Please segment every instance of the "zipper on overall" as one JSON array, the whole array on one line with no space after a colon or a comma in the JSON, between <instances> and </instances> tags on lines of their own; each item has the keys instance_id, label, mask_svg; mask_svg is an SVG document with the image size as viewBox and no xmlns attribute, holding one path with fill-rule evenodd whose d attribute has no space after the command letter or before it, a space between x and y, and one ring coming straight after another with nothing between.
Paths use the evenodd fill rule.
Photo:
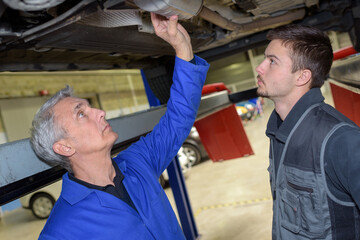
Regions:
<instances>
[{"instance_id":1,"label":"zipper on overall","mask_svg":"<svg viewBox=\"0 0 360 240\"><path fill-rule=\"evenodd\" d=\"M300 186L299 186L288 181L287 180L287 184L294 189L305 192L309 193L310 198L312 205L313 209L315 209L314 201L313 199L312 192L313 194L313 189L311 188Z\"/></svg>"}]
</instances>

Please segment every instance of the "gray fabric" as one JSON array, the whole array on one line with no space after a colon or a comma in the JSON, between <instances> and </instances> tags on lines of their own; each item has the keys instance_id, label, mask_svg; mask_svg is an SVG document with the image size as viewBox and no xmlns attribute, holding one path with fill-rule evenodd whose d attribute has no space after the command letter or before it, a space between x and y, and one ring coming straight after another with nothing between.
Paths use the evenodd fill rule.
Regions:
<instances>
[{"instance_id":1,"label":"gray fabric","mask_svg":"<svg viewBox=\"0 0 360 240\"><path fill-rule=\"evenodd\" d=\"M329 114L326 103L317 103L309 107L301 116L293 127L286 140L277 171L274 168L275 159L274 152L274 143L277 139L275 137L271 138L270 149L270 164L269 169L272 192L274 199L273 212L274 210L273 223L273 239L336 239L332 232L332 218L329 207L327 186L324 171L324 165L321 160L321 151L329 138L330 138L340 122L351 122L344 119L342 115ZM333 199L339 204L351 207L355 206L353 202L344 202L337 199ZM345 219L344 225L347 231L352 223L347 224ZM351 217L348 219L355 219Z\"/></svg>"}]
</instances>

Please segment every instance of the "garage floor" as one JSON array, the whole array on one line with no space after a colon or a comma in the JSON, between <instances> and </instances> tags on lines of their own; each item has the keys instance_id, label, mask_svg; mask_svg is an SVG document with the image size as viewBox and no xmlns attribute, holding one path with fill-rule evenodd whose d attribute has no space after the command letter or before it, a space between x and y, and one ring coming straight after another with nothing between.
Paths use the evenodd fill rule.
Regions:
<instances>
[{"instance_id":1,"label":"garage floor","mask_svg":"<svg viewBox=\"0 0 360 240\"><path fill-rule=\"evenodd\" d=\"M268 153L269 143L265 136L265 129L269 114L271 113L272 107L266 107L264 111L264 116L253 121L244 124L245 129L255 154L251 156L218 162L214 163L210 160L204 162L199 165L193 167L186 179L186 184L199 234L201 234L201 240L234 239L259 240L271 240L272 202L268 174L267 170L268 164ZM170 200L174 204L170 187L166 191Z\"/></svg>"},{"instance_id":2,"label":"garage floor","mask_svg":"<svg viewBox=\"0 0 360 240\"><path fill-rule=\"evenodd\" d=\"M210 160L205 161L191 169L186 179L186 183L198 231L201 236L200 240L212 240L223 239L230 240L234 239L259 240L267 240L271 239L271 229L272 205L267 168L268 164L268 140L265 135L266 124L269 116L273 108L271 102L266 102L264 109L264 115L260 118L245 124L245 129L255 154L251 156L214 163ZM37 239L38 236L46 220L38 220L32 216L31 211L18 208L18 209L5 213L0 223L0 233L1 239L8 240L16 239L19 240ZM172 194L171 189L167 187L166 192L173 206L176 209ZM326 101L332 105L332 100L330 96ZM328 92L325 87L325 97Z\"/></svg>"}]
</instances>

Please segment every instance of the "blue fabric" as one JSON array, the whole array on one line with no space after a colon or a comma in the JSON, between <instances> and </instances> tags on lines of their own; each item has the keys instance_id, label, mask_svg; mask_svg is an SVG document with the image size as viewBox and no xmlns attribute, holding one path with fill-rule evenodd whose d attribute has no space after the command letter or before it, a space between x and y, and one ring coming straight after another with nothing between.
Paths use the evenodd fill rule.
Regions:
<instances>
[{"instance_id":1,"label":"blue fabric","mask_svg":"<svg viewBox=\"0 0 360 240\"><path fill-rule=\"evenodd\" d=\"M110 194L94 189L90 189L69 179L68 174L63 175L63 183L62 192L41 234L39 239L137 239L185 239L176 217L164 191L157 179L169 164L188 135L194 122L201 97L201 92L209 65L202 58L196 57L196 65L176 58L171 91L171 96L167 104L167 111L153 131L123 151L114 159L125 177L123 181L126 188L139 213L122 201Z\"/></svg>"}]
</instances>

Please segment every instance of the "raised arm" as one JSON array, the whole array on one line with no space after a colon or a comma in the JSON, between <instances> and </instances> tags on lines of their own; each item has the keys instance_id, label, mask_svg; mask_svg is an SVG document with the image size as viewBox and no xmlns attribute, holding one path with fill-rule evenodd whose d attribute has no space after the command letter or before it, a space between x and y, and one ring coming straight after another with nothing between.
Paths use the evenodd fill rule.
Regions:
<instances>
[{"instance_id":1,"label":"raised arm","mask_svg":"<svg viewBox=\"0 0 360 240\"><path fill-rule=\"evenodd\" d=\"M176 52L174 72L173 73L173 83L170 90L170 98L167 104L167 110L165 114L154 128L152 132L143 137L138 141L122 152L115 158L115 161L122 162L127 162L126 166L144 174L149 173L153 178L155 182L175 155L188 135L195 120L201 97L201 91L206 78L206 74L209 66L205 60L193 55L192 49L189 36L186 31L181 25L177 23L177 16L167 19L152 13L152 19L157 35L172 45ZM188 62L194 58L194 63Z\"/></svg>"}]
</instances>

